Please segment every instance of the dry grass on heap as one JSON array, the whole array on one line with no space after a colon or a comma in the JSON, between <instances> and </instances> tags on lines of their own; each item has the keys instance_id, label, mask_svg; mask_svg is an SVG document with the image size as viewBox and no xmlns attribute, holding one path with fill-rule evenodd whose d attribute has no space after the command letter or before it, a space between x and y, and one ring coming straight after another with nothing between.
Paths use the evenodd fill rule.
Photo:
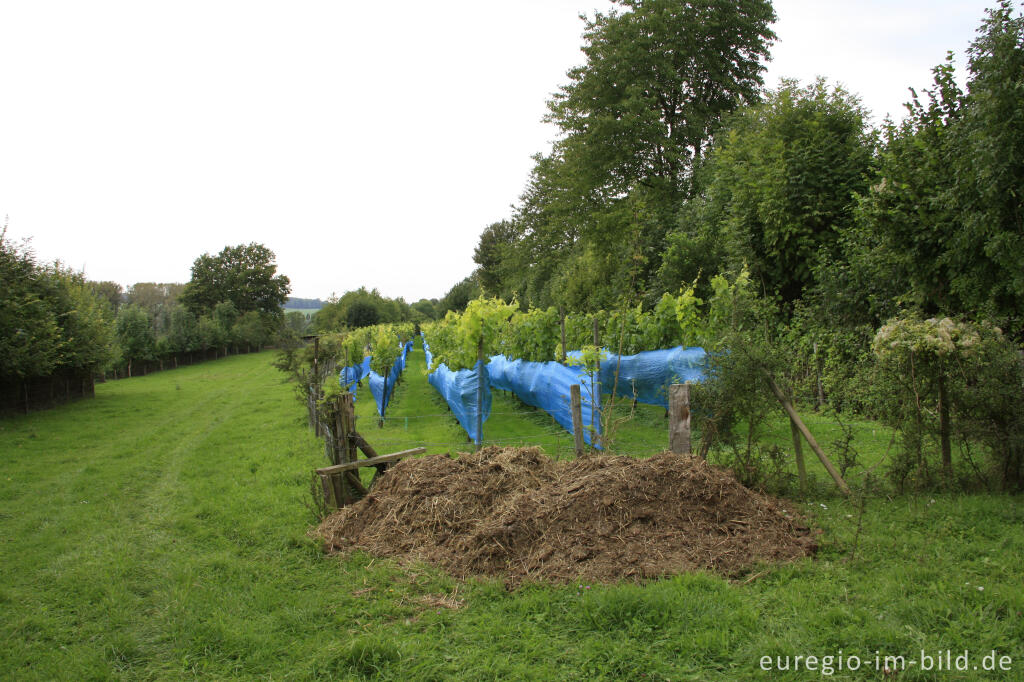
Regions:
<instances>
[{"instance_id":1,"label":"dry grass on heap","mask_svg":"<svg viewBox=\"0 0 1024 682\"><path fill-rule=\"evenodd\" d=\"M393 467L366 498L329 516L316 531L330 553L360 549L372 554L435 563L458 577L483 574L504 576L511 586L526 580L565 582L580 578L600 582L646 578L704 569L732 576L760 561L787 561L811 554L818 548L809 527L783 501L744 488L729 471L713 468L700 458L663 454L643 460L620 456L591 456L572 461L553 461L535 448L488 448L453 459L445 455L405 460Z\"/></svg>"}]
</instances>

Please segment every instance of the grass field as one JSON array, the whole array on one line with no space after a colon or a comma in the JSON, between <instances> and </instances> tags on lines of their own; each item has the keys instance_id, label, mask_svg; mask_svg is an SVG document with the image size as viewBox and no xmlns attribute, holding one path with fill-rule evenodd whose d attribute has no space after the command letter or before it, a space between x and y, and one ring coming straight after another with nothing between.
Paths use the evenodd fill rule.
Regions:
<instances>
[{"instance_id":1,"label":"grass field","mask_svg":"<svg viewBox=\"0 0 1024 682\"><path fill-rule=\"evenodd\" d=\"M905 656L906 666L896 679L1024 679L1024 511L1018 498L994 495L869 498L864 510L834 497L794 504L823 529L819 556L786 566L764 566L733 582L707 574L679 576L643 585L530 585L509 594L498 580L458 582L427 566L401 567L360 554L344 560L324 557L306 534L313 517L306 507L310 469L323 463L322 448L306 427L304 409L262 352L98 386L95 399L0 422L0 679L178 679L182 678L351 679L821 679L823 656L859 657L861 669L853 673L830 660L833 679L882 679L883 656ZM376 427L368 394L359 397L360 430L384 452L407 440L434 443L434 452L466 440L439 400L424 388L414 356L383 430ZM498 395L486 434L508 442L559 441L549 419ZM652 408L620 435L629 448L659 448L665 437L660 415ZM934 659L938 651L970 652L967 672L921 671L921 650ZM762 671L762 656L819 656L811 671L803 658L800 672ZM876 457L887 437L858 426L865 457ZM992 650L1010 670L981 672ZM772 437L788 441L788 427L782 421Z\"/></svg>"}]
</instances>

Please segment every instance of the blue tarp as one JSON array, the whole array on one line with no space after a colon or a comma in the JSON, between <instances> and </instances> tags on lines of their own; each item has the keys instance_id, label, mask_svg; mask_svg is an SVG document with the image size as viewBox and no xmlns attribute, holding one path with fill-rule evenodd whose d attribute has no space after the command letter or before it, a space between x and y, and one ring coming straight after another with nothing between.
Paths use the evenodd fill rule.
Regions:
<instances>
[{"instance_id":1,"label":"blue tarp","mask_svg":"<svg viewBox=\"0 0 1024 682\"><path fill-rule=\"evenodd\" d=\"M385 413L398 378L404 370L408 353L412 347L412 340L403 345L401 352L395 361L387 377L381 375L372 370L368 370L368 384L377 405L378 414L383 417Z\"/></svg>"},{"instance_id":2,"label":"blue tarp","mask_svg":"<svg viewBox=\"0 0 1024 682\"><path fill-rule=\"evenodd\" d=\"M371 357L368 356L363 359L362 363L353 366L343 367L339 373L339 382L343 390L349 391L353 391L353 400L355 400L355 393L352 389L354 385L370 372L370 367Z\"/></svg>"},{"instance_id":3,"label":"blue tarp","mask_svg":"<svg viewBox=\"0 0 1024 682\"><path fill-rule=\"evenodd\" d=\"M618 372L617 395L629 398L635 397L640 402L668 407L668 386L674 383L703 380L707 354L702 348L680 346L672 349L648 351L633 355L620 357L610 353L601 362L598 387L583 366L566 366L556 362L527 362L493 355L484 370L484 421L490 413L490 387L514 392L524 403L543 409L571 434L570 386L576 382L580 385L585 442L592 444L591 436L594 431L600 433L600 397L597 393L611 394ZM452 372L443 364L427 378L446 400L462 426L475 441L478 437L475 433L477 369ZM433 358L425 339L424 347L428 368ZM579 351L568 353L570 358L579 357Z\"/></svg>"},{"instance_id":4,"label":"blue tarp","mask_svg":"<svg viewBox=\"0 0 1024 682\"><path fill-rule=\"evenodd\" d=\"M479 360L473 370L466 369L455 371L450 370L444 363L440 364L436 370L428 375L428 381L445 399L456 419L475 443L482 441L482 434L477 431L477 416L479 411L481 423L486 421L491 411L491 395L488 368ZM478 380L483 380L482 393L482 405L478 405Z\"/></svg>"},{"instance_id":5,"label":"blue tarp","mask_svg":"<svg viewBox=\"0 0 1024 682\"><path fill-rule=\"evenodd\" d=\"M341 368L339 372L339 382L342 389L353 392L353 401L356 397L353 387L360 380L367 377L371 392L376 400L379 415L383 416L398 376L404 371L407 355L412 348L414 342L410 341L403 346L401 354L396 360L387 380L387 396L384 395L384 377L370 370L370 366L372 358L367 355L360 364Z\"/></svg>"},{"instance_id":6,"label":"blue tarp","mask_svg":"<svg viewBox=\"0 0 1024 682\"><path fill-rule=\"evenodd\" d=\"M646 351L634 355L620 356L609 353L607 358L601 360L600 377L602 393L610 395L615 385L617 396L631 398L635 395L638 402L668 407L668 386L674 383L699 382L703 380L706 363L706 354L703 348L679 346L673 349ZM578 351L568 353L569 358L578 357ZM614 380L618 371L618 383Z\"/></svg>"},{"instance_id":7,"label":"blue tarp","mask_svg":"<svg viewBox=\"0 0 1024 682\"><path fill-rule=\"evenodd\" d=\"M480 442L483 434L477 433L476 425L477 411L477 379L480 369L479 361L473 370L452 371L442 362L434 372L428 373L428 381L445 399L449 407L460 424L474 442ZM486 422L491 410L491 399L489 375L485 364L482 376L484 383L482 391L481 422ZM424 336L423 344L428 371L432 362L432 354Z\"/></svg>"},{"instance_id":8,"label":"blue tarp","mask_svg":"<svg viewBox=\"0 0 1024 682\"><path fill-rule=\"evenodd\" d=\"M569 432L573 430L570 402L570 386L580 384L584 441L593 445L592 432L600 433L600 389L594 386L591 375L582 367L568 367L556 362L529 362L521 360L510 360L501 355L491 357L487 368L491 378L491 385L498 389L512 391L525 403L544 410Z\"/></svg>"}]
</instances>

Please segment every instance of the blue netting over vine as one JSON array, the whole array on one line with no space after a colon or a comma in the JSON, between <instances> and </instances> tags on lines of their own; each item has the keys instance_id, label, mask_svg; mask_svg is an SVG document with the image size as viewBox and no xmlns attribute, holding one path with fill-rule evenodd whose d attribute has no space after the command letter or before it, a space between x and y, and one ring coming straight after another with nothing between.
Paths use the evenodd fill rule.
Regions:
<instances>
[{"instance_id":1,"label":"blue netting over vine","mask_svg":"<svg viewBox=\"0 0 1024 682\"><path fill-rule=\"evenodd\" d=\"M383 416L385 412L398 377L403 372L406 365L407 355L412 348L414 342L410 341L404 345L401 353L395 362L387 379L387 390L385 395L385 381L383 377L370 369L372 358L371 356L364 357L363 361L357 365L342 367L339 373L339 381L341 388L353 392L353 401L356 400L355 384L364 378L368 378L368 384L377 404L378 414Z\"/></svg>"},{"instance_id":2,"label":"blue netting over vine","mask_svg":"<svg viewBox=\"0 0 1024 682\"><path fill-rule=\"evenodd\" d=\"M368 372L368 382L370 390L376 402L378 414L382 417L384 416L392 394L399 377L405 368L408 353L412 347L412 340L403 345L401 352L395 361L387 377L381 375L372 370Z\"/></svg>"},{"instance_id":3,"label":"blue netting over vine","mask_svg":"<svg viewBox=\"0 0 1024 682\"><path fill-rule=\"evenodd\" d=\"M501 355L491 357L488 369L493 387L513 392L525 403L544 410L569 432L573 432L570 398L570 387L574 384L580 384L583 429L583 436L586 443L593 445L592 435L595 431L600 435L600 388L594 385L593 377L582 367L568 367L556 362L531 362L520 360L510 360Z\"/></svg>"},{"instance_id":4,"label":"blue netting over vine","mask_svg":"<svg viewBox=\"0 0 1024 682\"><path fill-rule=\"evenodd\" d=\"M479 360L475 369L452 371L443 362L435 371L428 374L428 381L445 399L452 412L460 424L474 442L481 442L482 434L477 432L476 426L478 409L477 402L477 387L481 369ZM492 402L490 388L489 374L486 365L482 368L482 379L484 383L482 388L481 423L486 421L491 411ZM431 367L432 355L425 337L423 343L427 368Z\"/></svg>"},{"instance_id":5,"label":"blue netting over vine","mask_svg":"<svg viewBox=\"0 0 1024 682\"><path fill-rule=\"evenodd\" d=\"M617 396L629 398L635 397L640 402L668 408L668 388L672 383L702 382L706 366L706 354L703 348L679 346L671 349L648 351L621 357L611 353L601 361L600 376L602 394L610 394L615 386ZM569 358L578 357L578 351L568 353ZM616 372L618 372L618 380L616 385Z\"/></svg>"},{"instance_id":6,"label":"blue netting over vine","mask_svg":"<svg viewBox=\"0 0 1024 682\"><path fill-rule=\"evenodd\" d=\"M706 364L706 354L703 348L680 346L672 349L649 351L621 357L611 353L602 360L598 382L581 366L566 366L556 362L530 362L493 355L484 370L484 421L490 413L490 387L513 392L525 403L544 410L571 434L570 386L576 382L580 386L585 443L593 445L591 435L600 433L600 393L609 395L617 385L617 396L636 399L640 402L668 407L668 388L672 383L698 382L703 380ZM445 398L459 422L474 441L479 437L475 433L477 369L453 372L442 364L427 379ZM428 368L433 358L428 345L424 340L424 348ZM568 354L570 358L579 358L579 350Z\"/></svg>"}]
</instances>

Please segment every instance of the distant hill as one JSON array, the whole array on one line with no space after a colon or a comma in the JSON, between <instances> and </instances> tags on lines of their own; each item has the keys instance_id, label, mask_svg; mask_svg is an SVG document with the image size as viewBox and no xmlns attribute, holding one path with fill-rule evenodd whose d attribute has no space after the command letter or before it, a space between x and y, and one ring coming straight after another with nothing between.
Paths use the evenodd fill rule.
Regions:
<instances>
[{"instance_id":1,"label":"distant hill","mask_svg":"<svg viewBox=\"0 0 1024 682\"><path fill-rule=\"evenodd\" d=\"M318 310L325 305L324 301L318 299L309 299L305 298L289 297L284 306L286 310L300 309L307 310Z\"/></svg>"}]
</instances>

